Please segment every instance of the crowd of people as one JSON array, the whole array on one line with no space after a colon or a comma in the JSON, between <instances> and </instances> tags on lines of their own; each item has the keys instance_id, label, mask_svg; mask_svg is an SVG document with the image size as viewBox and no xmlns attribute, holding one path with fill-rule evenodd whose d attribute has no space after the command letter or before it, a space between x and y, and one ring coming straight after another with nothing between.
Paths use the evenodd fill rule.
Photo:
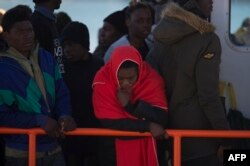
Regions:
<instances>
[{"instance_id":1,"label":"crowd of people","mask_svg":"<svg viewBox=\"0 0 250 166\"><path fill-rule=\"evenodd\" d=\"M175 0L170 2L166 0L158 1L132 2L125 8L111 13L103 19L103 26L99 29L98 45L93 53L89 52L90 40L88 27L84 23L73 21L67 13L55 13L55 10L60 8L61 0L33 0L35 5L34 10L24 5L18 5L0 14L2 15L0 37L0 127L28 128L41 127L47 134L37 138L36 166L43 166L154 166L171 166L172 150L172 143L166 129L223 130L230 130L219 94L219 71L221 52L220 41L214 30L214 26L208 21L212 10L213 0ZM230 148L230 143L220 139L197 139L185 138L182 143L181 166L222 166L221 153L226 148ZM0 136L0 151L1 158L0 165L11 166L28 166L28 137L24 135L13 135ZM64 133L78 128L105 128L129 131L150 132L152 136L148 137L105 137L83 136L68 136Z\"/></svg>"}]
</instances>

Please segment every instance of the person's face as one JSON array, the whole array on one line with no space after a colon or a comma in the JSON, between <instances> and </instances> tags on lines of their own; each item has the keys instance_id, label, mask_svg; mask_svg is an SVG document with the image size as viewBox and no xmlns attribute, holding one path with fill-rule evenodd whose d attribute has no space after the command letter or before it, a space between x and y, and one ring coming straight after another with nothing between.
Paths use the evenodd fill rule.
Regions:
<instances>
[{"instance_id":1,"label":"person's face","mask_svg":"<svg viewBox=\"0 0 250 166\"><path fill-rule=\"evenodd\" d=\"M116 30L114 26L107 22L104 22L103 26L100 32L99 43L102 45L108 45L106 46L110 45L120 37L121 37L121 33Z\"/></svg>"},{"instance_id":2,"label":"person's face","mask_svg":"<svg viewBox=\"0 0 250 166\"><path fill-rule=\"evenodd\" d=\"M149 34L151 32L152 20L152 15L150 9L146 8L140 8L142 9L138 9L133 12L130 17L126 19L126 23L130 34L131 33L133 35L137 36L137 37L145 39Z\"/></svg>"},{"instance_id":3,"label":"person's face","mask_svg":"<svg viewBox=\"0 0 250 166\"><path fill-rule=\"evenodd\" d=\"M86 51L81 44L68 40L67 40L63 42L63 49L65 57L68 61L78 61L83 59L84 57L85 51Z\"/></svg>"},{"instance_id":4,"label":"person's face","mask_svg":"<svg viewBox=\"0 0 250 166\"><path fill-rule=\"evenodd\" d=\"M53 0L54 9L59 9L61 4L62 0Z\"/></svg>"},{"instance_id":5,"label":"person's face","mask_svg":"<svg viewBox=\"0 0 250 166\"><path fill-rule=\"evenodd\" d=\"M136 67L133 67L129 68L120 68L118 72L118 79L121 90L128 91L130 91L133 85L134 85L138 78L138 71Z\"/></svg>"},{"instance_id":6,"label":"person's face","mask_svg":"<svg viewBox=\"0 0 250 166\"><path fill-rule=\"evenodd\" d=\"M34 44L34 33L32 25L30 22L31 21L20 21L22 22L18 22L13 25L9 32L3 32L4 38L8 44L10 46L14 48L24 55L26 56L31 50Z\"/></svg>"},{"instance_id":7,"label":"person's face","mask_svg":"<svg viewBox=\"0 0 250 166\"><path fill-rule=\"evenodd\" d=\"M203 15L204 13L206 17L209 17L210 16L213 9L213 0L197 0L197 2L200 8L203 13Z\"/></svg>"}]
</instances>

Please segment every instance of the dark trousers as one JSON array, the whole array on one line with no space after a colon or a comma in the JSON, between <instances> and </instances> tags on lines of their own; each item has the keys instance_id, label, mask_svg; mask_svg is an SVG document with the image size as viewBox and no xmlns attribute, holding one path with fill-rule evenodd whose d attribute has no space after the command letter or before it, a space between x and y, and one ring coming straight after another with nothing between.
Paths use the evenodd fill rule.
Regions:
<instances>
[{"instance_id":1,"label":"dark trousers","mask_svg":"<svg viewBox=\"0 0 250 166\"><path fill-rule=\"evenodd\" d=\"M86 155L86 154L73 153L73 154L67 156L67 158L65 155L66 165L67 166L99 166L99 162L98 158L96 154L90 154Z\"/></svg>"},{"instance_id":2,"label":"dark trousers","mask_svg":"<svg viewBox=\"0 0 250 166\"><path fill-rule=\"evenodd\" d=\"M181 166L182 165L183 166L222 166L223 164L224 163L220 162L216 154L212 155L211 155L198 158L182 162Z\"/></svg>"},{"instance_id":3,"label":"dark trousers","mask_svg":"<svg viewBox=\"0 0 250 166\"><path fill-rule=\"evenodd\" d=\"M5 152L5 147L3 138L0 136L0 166L3 166L4 165L5 157L4 150Z\"/></svg>"},{"instance_id":4,"label":"dark trousers","mask_svg":"<svg viewBox=\"0 0 250 166\"><path fill-rule=\"evenodd\" d=\"M169 146L168 144L169 142L165 140L157 140L157 150L158 158L159 166L168 166L168 158L169 160L168 151Z\"/></svg>"},{"instance_id":5,"label":"dark trousers","mask_svg":"<svg viewBox=\"0 0 250 166\"><path fill-rule=\"evenodd\" d=\"M47 155L44 157L40 159L40 158L36 160L36 166L65 166L65 162L63 157L62 154L63 153L57 153L53 155ZM10 157L6 157L6 161L5 166L28 166L28 160L25 158L18 158Z\"/></svg>"}]
</instances>

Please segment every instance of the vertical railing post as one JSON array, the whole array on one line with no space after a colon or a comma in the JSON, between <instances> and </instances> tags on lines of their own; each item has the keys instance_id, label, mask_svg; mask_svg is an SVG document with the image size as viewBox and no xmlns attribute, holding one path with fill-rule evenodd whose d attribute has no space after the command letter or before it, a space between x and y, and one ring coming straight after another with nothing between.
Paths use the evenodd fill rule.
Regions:
<instances>
[{"instance_id":1,"label":"vertical railing post","mask_svg":"<svg viewBox=\"0 0 250 166\"><path fill-rule=\"evenodd\" d=\"M174 154L173 158L174 156L174 162L173 160L174 166L181 166L181 136L177 135L175 135L173 136L174 142Z\"/></svg>"},{"instance_id":2,"label":"vertical railing post","mask_svg":"<svg viewBox=\"0 0 250 166\"><path fill-rule=\"evenodd\" d=\"M36 134L34 132L30 132L28 133L29 137L29 166L36 166Z\"/></svg>"}]
</instances>

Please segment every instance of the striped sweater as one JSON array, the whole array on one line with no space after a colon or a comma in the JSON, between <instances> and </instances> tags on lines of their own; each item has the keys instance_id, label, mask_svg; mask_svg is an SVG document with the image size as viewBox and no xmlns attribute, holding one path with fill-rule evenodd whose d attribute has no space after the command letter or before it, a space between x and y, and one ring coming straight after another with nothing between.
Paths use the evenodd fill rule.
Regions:
<instances>
[{"instance_id":1,"label":"striped sweater","mask_svg":"<svg viewBox=\"0 0 250 166\"><path fill-rule=\"evenodd\" d=\"M14 49L12 48L6 52L0 54L0 126L20 128L27 128L40 127L38 126L46 122L44 116L48 116L57 119L62 116L70 115L71 108L68 90L59 72L58 66L52 55L45 50L36 48L32 52L31 56L36 56L37 63L31 63L30 59L24 58ZM28 137L25 135L10 135L6 137L6 146L21 150L27 150L28 146ZM42 152L50 150L56 147L57 143L54 139L50 138L46 135L38 136L37 141L37 150ZM40 79L43 82L41 86L37 78L31 74L37 70L38 68L40 72ZM24 69L28 66L32 69L30 74L29 70ZM25 67L25 64L30 64Z\"/></svg>"}]
</instances>

